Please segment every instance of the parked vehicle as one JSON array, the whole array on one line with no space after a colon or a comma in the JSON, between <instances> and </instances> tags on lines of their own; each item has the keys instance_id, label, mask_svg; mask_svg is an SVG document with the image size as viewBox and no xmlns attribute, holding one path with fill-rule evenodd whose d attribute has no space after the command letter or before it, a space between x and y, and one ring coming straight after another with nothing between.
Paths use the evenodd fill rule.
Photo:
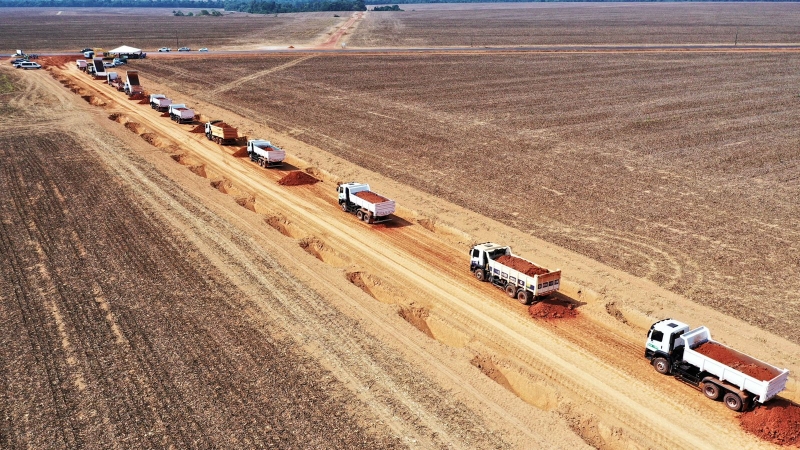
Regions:
<instances>
[{"instance_id":1,"label":"parked vehicle","mask_svg":"<svg viewBox=\"0 0 800 450\"><path fill-rule=\"evenodd\" d=\"M158 48L158 52L170 52L171 50L171 49L167 47L163 47L159 49Z\"/></svg>"},{"instance_id":2,"label":"parked vehicle","mask_svg":"<svg viewBox=\"0 0 800 450\"><path fill-rule=\"evenodd\" d=\"M491 282L495 286L505 291L510 298L515 298L522 304L530 304L534 299L541 298L556 292L560 287L561 270L552 271L536 264L512 253L510 247L490 242L476 245L470 250L470 270L479 281Z\"/></svg>"},{"instance_id":3,"label":"parked vehicle","mask_svg":"<svg viewBox=\"0 0 800 450\"><path fill-rule=\"evenodd\" d=\"M80 49L79 53L84 53L89 51L93 51L92 48L85 48L81 50Z\"/></svg>"},{"instance_id":4,"label":"parked vehicle","mask_svg":"<svg viewBox=\"0 0 800 450\"><path fill-rule=\"evenodd\" d=\"M172 101L163 94L150 94L150 104L151 108L161 112L167 111Z\"/></svg>"},{"instance_id":5,"label":"parked vehicle","mask_svg":"<svg viewBox=\"0 0 800 450\"><path fill-rule=\"evenodd\" d=\"M86 71L88 64L86 60L76 60L76 65L78 69L82 71Z\"/></svg>"},{"instance_id":6,"label":"parked vehicle","mask_svg":"<svg viewBox=\"0 0 800 450\"><path fill-rule=\"evenodd\" d=\"M124 84L121 78L117 72L107 72L106 77L108 84L113 87L119 91L124 91Z\"/></svg>"},{"instance_id":7,"label":"parked vehicle","mask_svg":"<svg viewBox=\"0 0 800 450\"><path fill-rule=\"evenodd\" d=\"M756 402L765 403L785 389L789 373L788 369L780 369L712 340L709 329L703 326L690 331L688 325L672 319L666 319L654 323L648 332L646 343L645 357L650 360L655 370L662 374L672 374L676 378L701 390L707 398L714 400L722 399L727 407L735 411L744 411Z\"/></svg>"},{"instance_id":8,"label":"parked vehicle","mask_svg":"<svg viewBox=\"0 0 800 450\"><path fill-rule=\"evenodd\" d=\"M186 47L182 47L177 50L180 52L187 52L191 51L190 48Z\"/></svg>"},{"instance_id":9,"label":"parked vehicle","mask_svg":"<svg viewBox=\"0 0 800 450\"><path fill-rule=\"evenodd\" d=\"M24 61L26 62L22 62L17 65L16 64L16 68L21 68L26 70L31 69L40 69L42 66L39 64L34 62Z\"/></svg>"},{"instance_id":10,"label":"parked vehicle","mask_svg":"<svg viewBox=\"0 0 800 450\"><path fill-rule=\"evenodd\" d=\"M195 114L193 110L188 108L185 104L169 104L168 110L170 115L170 119L176 122L181 123L189 123L193 121Z\"/></svg>"},{"instance_id":11,"label":"parked vehicle","mask_svg":"<svg viewBox=\"0 0 800 450\"><path fill-rule=\"evenodd\" d=\"M356 215L358 219L371 224L390 220L390 216L395 212L396 202L371 191L368 184L350 182L337 185L338 201L343 211L352 213Z\"/></svg>"},{"instance_id":12,"label":"parked vehicle","mask_svg":"<svg viewBox=\"0 0 800 450\"><path fill-rule=\"evenodd\" d=\"M222 145L235 143L238 139L238 130L225 123L221 120L213 120L205 123L205 134L208 139Z\"/></svg>"},{"instance_id":13,"label":"parked vehicle","mask_svg":"<svg viewBox=\"0 0 800 450\"><path fill-rule=\"evenodd\" d=\"M209 51L208 48L204 47L202 48L201 48L197 51L202 52L207 52Z\"/></svg>"},{"instance_id":14,"label":"parked vehicle","mask_svg":"<svg viewBox=\"0 0 800 450\"><path fill-rule=\"evenodd\" d=\"M92 59L93 58L95 54L93 50L87 50L83 52L83 56L88 59Z\"/></svg>"},{"instance_id":15,"label":"parked vehicle","mask_svg":"<svg viewBox=\"0 0 800 450\"><path fill-rule=\"evenodd\" d=\"M107 68L111 68L115 67L115 65L113 61L104 61L103 64L104 67Z\"/></svg>"},{"instance_id":16,"label":"parked vehicle","mask_svg":"<svg viewBox=\"0 0 800 450\"><path fill-rule=\"evenodd\" d=\"M106 79L106 73L102 58L93 58L93 62L94 69L93 74L95 78Z\"/></svg>"},{"instance_id":17,"label":"parked vehicle","mask_svg":"<svg viewBox=\"0 0 800 450\"><path fill-rule=\"evenodd\" d=\"M253 139L255 140L249 140L247 146L247 153L251 160L257 163L262 167L269 167L280 166L285 158L285 151L279 147L266 140Z\"/></svg>"}]
</instances>

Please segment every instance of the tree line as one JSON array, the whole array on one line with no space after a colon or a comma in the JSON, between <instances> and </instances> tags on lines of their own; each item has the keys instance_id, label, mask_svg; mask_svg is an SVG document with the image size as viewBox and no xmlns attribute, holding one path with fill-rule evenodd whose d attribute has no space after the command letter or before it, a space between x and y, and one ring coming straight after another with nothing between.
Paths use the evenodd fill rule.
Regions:
<instances>
[{"instance_id":1,"label":"tree line","mask_svg":"<svg viewBox=\"0 0 800 450\"><path fill-rule=\"evenodd\" d=\"M227 11L238 11L252 13L269 14L295 12L334 11L366 11L364 0L292 0L288 1L262 0L249 0L245 1L237 0L225 0L224 4Z\"/></svg>"}]
</instances>

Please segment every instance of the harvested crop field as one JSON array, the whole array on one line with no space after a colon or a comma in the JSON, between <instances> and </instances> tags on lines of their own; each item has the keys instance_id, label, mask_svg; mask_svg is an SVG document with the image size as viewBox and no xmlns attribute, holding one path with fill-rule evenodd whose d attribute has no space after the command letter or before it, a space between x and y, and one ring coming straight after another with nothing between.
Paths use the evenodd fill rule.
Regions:
<instances>
[{"instance_id":1,"label":"harvested crop field","mask_svg":"<svg viewBox=\"0 0 800 450\"><path fill-rule=\"evenodd\" d=\"M245 116L255 117L272 128L329 151L352 162L638 276L646 278L680 294L800 342L800 333L794 324L800 319L796 199L800 193L798 139L795 128L800 58L796 53L705 53L642 52L571 54L404 55L298 56L293 66L288 56L225 60L226 68L251 74L265 67L283 67L246 80L236 80L230 71L214 71L214 60L144 61L137 65L153 80ZM770 298L770 315L763 314L763 298Z\"/></svg>"},{"instance_id":2,"label":"harvested crop field","mask_svg":"<svg viewBox=\"0 0 800 450\"><path fill-rule=\"evenodd\" d=\"M795 3L766 4L742 3L559 3L431 4L414 4L400 5L404 12L370 12L347 43L352 47L410 47L443 46L480 47L485 46L551 45L654 44L711 44L796 43L800 6Z\"/></svg>"},{"instance_id":3,"label":"harvested crop field","mask_svg":"<svg viewBox=\"0 0 800 450\"><path fill-rule=\"evenodd\" d=\"M229 48L249 48L297 45L325 39L327 31L342 19L334 18L332 13L316 13L269 15L256 15L241 13L227 14L221 17L201 16L187 17L174 17L171 9L145 8L4 8L0 18L0 53L10 53L19 48L29 52L60 51L77 52L87 46L113 49L123 44L141 48L146 52L154 52L162 46L172 47L173 53L180 46L187 46L194 50L204 46L214 51ZM184 13L192 11L196 14L200 11L183 9Z\"/></svg>"}]
</instances>

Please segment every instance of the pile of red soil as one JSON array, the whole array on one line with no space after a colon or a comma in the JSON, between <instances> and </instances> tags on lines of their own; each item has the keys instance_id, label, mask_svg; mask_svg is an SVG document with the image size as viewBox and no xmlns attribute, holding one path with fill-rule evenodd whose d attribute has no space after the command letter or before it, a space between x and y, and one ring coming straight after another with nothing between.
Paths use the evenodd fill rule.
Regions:
<instances>
[{"instance_id":1,"label":"pile of red soil","mask_svg":"<svg viewBox=\"0 0 800 450\"><path fill-rule=\"evenodd\" d=\"M783 399L775 399L740 416L740 424L746 431L775 444L787 446L800 446L800 406Z\"/></svg>"},{"instance_id":2,"label":"pile of red soil","mask_svg":"<svg viewBox=\"0 0 800 450\"><path fill-rule=\"evenodd\" d=\"M529 313L533 318L546 319L565 319L577 317L578 313L574 304L562 301L548 299L534 304L529 307Z\"/></svg>"},{"instance_id":3,"label":"pile of red soil","mask_svg":"<svg viewBox=\"0 0 800 450\"><path fill-rule=\"evenodd\" d=\"M129 100L144 100L145 98L144 94L137 93L130 96L129 95Z\"/></svg>"},{"instance_id":4,"label":"pile of red soil","mask_svg":"<svg viewBox=\"0 0 800 450\"><path fill-rule=\"evenodd\" d=\"M204 133L205 131L205 127L203 124L199 124L189 131L192 133Z\"/></svg>"},{"instance_id":5,"label":"pile of red soil","mask_svg":"<svg viewBox=\"0 0 800 450\"><path fill-rule=\"evenodd\" d=\"M233 155L235 157L244 157L248 155L246 146L239 148Z\"/></svg>"},{"instance_id":6,"label":"pile of red soil","mask_svg":"<svg viewBox=\"0 0 800 450\"><path fill-rule=\"evenodd\" d=\"M312 176L302 171L292 171L278 181L278 184L286 186L292 186L307 185L316 183L320 181Z\"/></svg>"},{"instance_id":7,"label":"pile of red soil","mask_svg":"<svg viewBox=\"0 0 800 450\"><path fill-rule=\"evenodd\" d=\"M495 260L499 263L530 276L540 275L549 273L548 270L534 265L527 261L510 255L503 255Z\"/></svg>"},{"instance_id":8,"label":"pile of red soil","mask_svg":"<svg viewBox=\"0 0 800 450\"><path fill-rule=\"evenodd\" d=\"M161 117L170 117L170 114L167 112L165 112L161 114Z\"/></svg>"},{"instance_id":9,"label":"pile of red soil","mask_svg":"<svg viewBox=\"0 0 800 450\"><path fill-rule=\"evenodd\" d=\"M362 191L354 194L354 195L371 203L380 203L389 201L389 199L377 194L370 191Z\"/></svg>"},{"instance_id":10,"label":"pile of red soil","mask_svg":"<svg viewBox=\"0 0 800 450\"><path fill-rule=\"evenodd\" d=\"M696 351L714 360L731 367L750 376L763 381L768 381L778 375L774 370L767 367L743 360L734 352L730 349L715 342L706 342L693 349Z\"/></svg>"},{"instance_id":11,"label":"pile of red soil","mask_svg":"<svg viewBox=\"0 0 800 450\"><path fill-rule=\"evenodd\" d=\"M150 103L149 100L145 99L143 99L139 101L138 104L142 104L145 105Z\"/></svg>"}]
</instances>

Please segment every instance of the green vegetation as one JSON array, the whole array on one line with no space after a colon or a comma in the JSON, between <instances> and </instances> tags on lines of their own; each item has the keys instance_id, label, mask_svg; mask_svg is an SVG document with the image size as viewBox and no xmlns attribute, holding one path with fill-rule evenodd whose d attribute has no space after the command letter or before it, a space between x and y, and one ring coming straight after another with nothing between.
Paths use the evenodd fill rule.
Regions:
<instances>
[{"instance_id":1,"label":"green vegetation","mask_svg":"<svg viewBox=\"0 0 800 450\"><path fill-rule=\"evenodd\" d=\"M258 0L250 0L246 1L238 0L226 0L224 5L226 10L231 11L238 11L251 13L266 14L297 12L330 11L366 11L364 0L300 0L280 1L270 0L266 1Z\"/></svg>"},{"instance_id":2,"label":"green vegetation","mask_svg":"<svg viewBox=\"0 0 800 450\"><path fill-rule=\"evenodd\" d=\"M381 6L377 6L372 8L372 11L403 11L405 10L399 8L399 5L395 4L395 5L388 6L390 5Z\"/></svg>"},{"instance_id":3,"label":"green vegetation","mask_svg":"<svg viewBox=\"0 0 800 450\"><path fill-rule=\"evenodd\" d=\"M0 77L0 94L7 94L15 91L16 87L12 79L9 75L3 74Z\"/></svg>"}]
</instances>

